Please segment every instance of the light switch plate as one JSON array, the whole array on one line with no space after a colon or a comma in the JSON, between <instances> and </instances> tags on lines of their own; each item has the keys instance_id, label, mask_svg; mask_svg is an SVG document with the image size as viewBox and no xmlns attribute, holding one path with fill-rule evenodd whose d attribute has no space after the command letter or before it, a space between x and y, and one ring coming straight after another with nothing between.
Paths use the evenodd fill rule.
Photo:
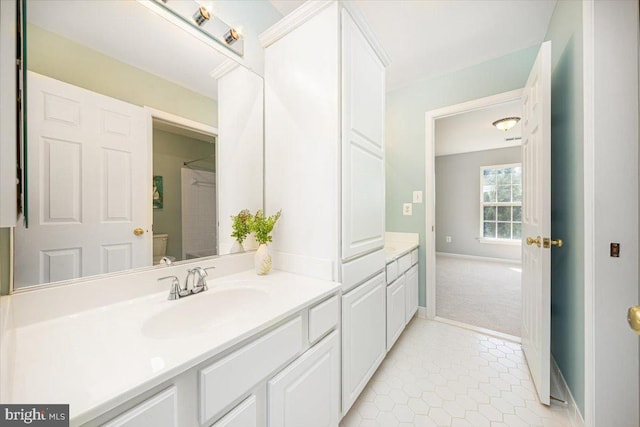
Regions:
<instances>
[{"instance_id":1,"label":"light switch plate","mask_svg":"<svg viewBox=\"0 0 640 427\"><path fill-rule=\"evenodd\" d=\"M422 191L416 190L418 191L413 191L413 203L422 203L423 201L423 195Z\"/></svg>"},{"instance_id":2,"label":"light switch plate","mask_svg":"<svg viewBox=\"0 0 640 427\"><path fill-rule=\"evenodd\" d=\"M403 206L403 215L407 216L411 216L412 214L412 203L404 203Z\"/></svg>"}]
</instances>

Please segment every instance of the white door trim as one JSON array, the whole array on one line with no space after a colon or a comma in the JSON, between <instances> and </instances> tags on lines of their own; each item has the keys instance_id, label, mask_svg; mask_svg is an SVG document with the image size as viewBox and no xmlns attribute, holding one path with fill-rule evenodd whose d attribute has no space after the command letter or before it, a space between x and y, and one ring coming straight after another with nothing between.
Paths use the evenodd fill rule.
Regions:
<instances>
[{"instance_id":1,"label":"white door trim","mask_svg":"<svg viewBox=\"0 0 640 427\"><path fill-rule=\"evenodd\" d=\"M585 363L584 381L585 389L583 418L585 427L595 427L595 316L595 289L594 285L595 271L595 160L594 100L594 0L585 0L582 7L583 13L582 19L583 33L583 79L584 133L583 137L584 161L584 292L584 321L585 347L584 351Z\"/></svg>"},{"instance_id":2,"label":"white door trim","mask_svg":"<svg viewBox=\"0 0 640 427\"><path fill-rule=\"evenodd\" d=\"M426 256L426 317L433 320L436 315L435 299L436 295L436 273L435 269L436 259L435 234L435 167L434 163L435 153L435 120L456 114L476 110L503 103L519 100L522 94L522 88L470 101L426 112L425 117L425 199L426 215L425 236L426 246L425 250Z\"/></svg>"},{"instance_id":3,"label":"white door trim","mask_svg":"<svg viewBox=\"0 0 640 427\"><path fill-rule=\"evenodd\" d=\"M148 157L150 160L150 176L148 180L150 187L153 179L153 121L154 119L182 129L188 130L215 137L216 141L214 149L214 158L216 161L216 166L219 158L218 150L219 146L218 142L219 132L218 128L171 113L148 106L143 106L148 113L149 145ZM220 254L219 223L219 193L216 180L215 198L216 220L216 252ZM149 219L149 223L153 225L153 208L148 211ZM148 191L148 206L152 206L152 190ZM183 252L183 259L185 258Z\"/></svg>"},{"instance_id":4,"label":"white door trim","mask_svg":"<svg viewBox=\"0 0 640 427\"><path fill-rule=\"evenodd\" d=\"M169 123L173 125L181 127L185 129L197 131L198 132L218 136L218 128L207 125L206 124L189 119L170 113L150 107L146 106L144 108L149 111L152 118Z\"/></svg>"}]
</instances>

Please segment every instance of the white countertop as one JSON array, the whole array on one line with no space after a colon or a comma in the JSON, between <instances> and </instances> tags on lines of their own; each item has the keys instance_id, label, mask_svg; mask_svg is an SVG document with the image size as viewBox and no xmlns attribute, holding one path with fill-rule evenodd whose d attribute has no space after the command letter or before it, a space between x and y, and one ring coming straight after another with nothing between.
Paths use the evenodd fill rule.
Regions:
<instances>
[{"instance_id":1,"label":"white countertop","mask_svg":"<svg viewBox=\"0 0 640 427\"><path fill-rule=\"evenodd\" d=\"M386 258L386 263L389 263L402 256L410 252L419 246L419 237L417 233L408 233L386 232L385 241L385 247L384 247Z\"/></svg>"},{"instance_id":2,"label":"white countertop","mask_svg":"<svg viewBox=\"0 0 640 427\"><path fill-rule=\"evenodd\" d=\"M340 289L340 284L278 271L259 277L251 270L208 281L209 291L175 301L167 301L169 282L165 291L81 312L6 330L1 342L6 370L1 379L2 403L70 403L71 425L81 424L244 340L257 332L277 323L306 306L322 299ZM236 300L211 310L229 311L229 306L233 306L234 316L212 324L196 317L196 328L190 315L192 306L206 304L206 298L216 305L211 295L237 288L247 289L260 297L259 303L245 298L242 293L228 293ZM173 322L154 322L154 316L167 310L175 310L166 318L191 324L188 328L173 328ZM178 333L183 329L188 329L189 333Z\"/></svg>"}]
</instances>

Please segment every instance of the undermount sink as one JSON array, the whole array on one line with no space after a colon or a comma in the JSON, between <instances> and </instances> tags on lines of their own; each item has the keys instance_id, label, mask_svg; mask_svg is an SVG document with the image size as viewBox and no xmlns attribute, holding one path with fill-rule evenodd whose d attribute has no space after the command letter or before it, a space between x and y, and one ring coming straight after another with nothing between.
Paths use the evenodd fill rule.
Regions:
<instances>
[{"instance_id":1,"label":"undermount sink","mask_svg":"<svg viewBox=\"0 0 640 427\"><path fill-rule=\"evenodd\" d=\"M196 334L228 322L244 314L265 302L268 296L266 291L250 287L236 287L221 289L212 289L172 302L172 306L152 316L142 326L142 334L149 337L164 339Z\"/></svg>"}]
</instances>

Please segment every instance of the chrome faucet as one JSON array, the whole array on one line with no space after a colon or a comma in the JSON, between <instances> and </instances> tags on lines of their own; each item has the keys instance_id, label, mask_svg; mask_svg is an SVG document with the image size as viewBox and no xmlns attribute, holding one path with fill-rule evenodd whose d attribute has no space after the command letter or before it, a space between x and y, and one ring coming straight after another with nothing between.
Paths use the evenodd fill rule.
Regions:
<instances>
[{"instance_id":1,"label":"chrome faucet","mask_svg":"<svg viewBox=\"0 0 640 427\"><path fill-rule=\"evenodd\" d=\"M157 279L160 281L167 279L172 279L172 281L168 298L170 300L176 300L180 298L189 294L189 291L185 294L184 290L180 286L179 279L175 276L168 276Z\"/></svg>"},{"instance_id":2,"label":"chrome faucet","mask_svg":"<svg viewBox=\"0 0 640 427\"><path fill-rule=\"evenodd\" d=\"M167 279L172 279L172 282L168 298L170 300L174 300L208 290L206 280L208 276L206 270L214 269L216 267L201 268L203 267L195 267L188 270L184 286L181 288L179 280L176 276L168 276L157 279L159 281ZM189 281L192 276L194 277L192 286L189 289Z\"/></svg>"}]
</instances>

